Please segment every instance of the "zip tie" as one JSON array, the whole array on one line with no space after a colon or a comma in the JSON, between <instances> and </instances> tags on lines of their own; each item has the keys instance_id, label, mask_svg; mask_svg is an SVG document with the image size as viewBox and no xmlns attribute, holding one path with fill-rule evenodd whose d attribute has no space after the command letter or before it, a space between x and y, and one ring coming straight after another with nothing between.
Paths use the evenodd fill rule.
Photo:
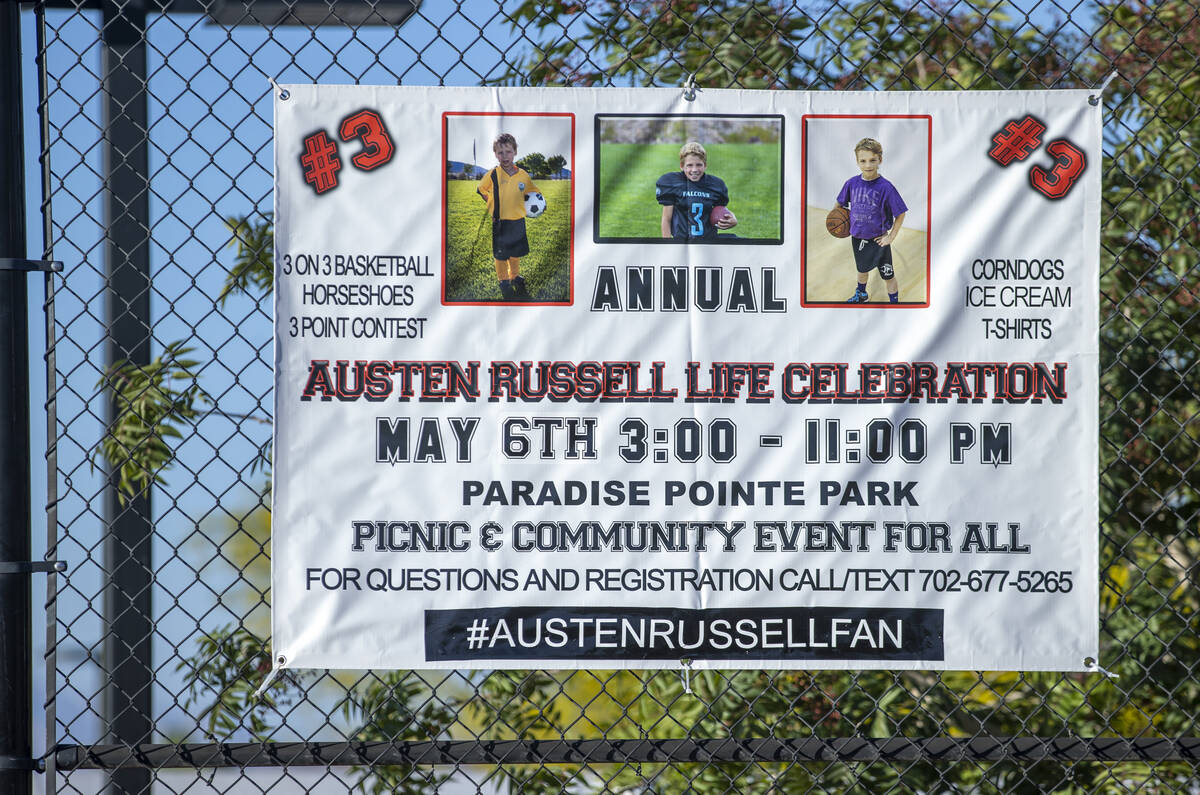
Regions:
<instances>
[{"instance_id":1,"label":"zip tie","mask_svg":"<svg viewBox=\"0 0 1200 795\"><path fill-rule=\"evenodd\" d=\"M1090 672L1103 674L1105 676L1111 679L1115 680L1119 679L1119 675L1100 666L1095 659L1089 657L1084 659L1084 667Z\"/></svg>"},{"instance_id":2,"label":"zip tie","mask_svg":"<svg viewBox=\"0 0 1200 795\"><path fill-rule=\"evenodd\" d=\"M1104 80L1098 88L1098 94L1093 94L1088 97L1089 103L1094 106L1099 105L1100 102L1105 91L1112 80L1118 76L1118 72L1115 68Z\"/></svg>"},{"instance_id":3,"label":"zip tie","mask_svg":"<svg viewBox=\"0 0 1200 795\"><path fill-rule=\"evenodd\" d=\"M696 86L695 73L690 73L683 86L683 98L690 102L695 100L700 89Z\"/></svg>"},{"instance_id":4,"label":"zip tie","mask_svg":"<svg viewBox=\"0 0 1200 795\"><path fill-rule=\"evenodd\" d=\"M270 672L251 697L251 702L257 702L278 675L283 668L279 667L286 663L286 656L280 655L277 659L277 664L273 666Z\"/></svg>"},{"instance_id":5,"label":"zip tie","mask_svg":"<svg viewBox=\"0 0 1200 795\"><path fill-rule=\"evenodd\" d=\"M268 79L273 88L277 91L280 99L285 101L290 98L290 92L279 85L274 78L268 77Z\"/></svg>"},{"instance_id":6,"label":"zip tie","mask_svg":"<svg viewBox=\"0 0 1200 795\"><path fill-rule=\"evenodd\" d=\"M682 659L681 661L682 668L680 673L684 686L684 690L685 694L694 695L690 684L690 671L691 661L687 659Z\"/></svg>"}]
</instances>

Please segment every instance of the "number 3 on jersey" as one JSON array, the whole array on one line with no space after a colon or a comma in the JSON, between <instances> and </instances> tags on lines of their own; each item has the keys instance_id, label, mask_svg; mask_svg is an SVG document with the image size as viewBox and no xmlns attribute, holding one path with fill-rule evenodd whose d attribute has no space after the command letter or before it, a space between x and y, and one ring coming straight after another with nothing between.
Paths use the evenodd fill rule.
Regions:
<instances>
[{"instance_id":1,"label":"number 3 on jersey","mask_svg":"<svg viewBox=\"0 0 1200 795\"><path fill-rule=\"evenodd\" d=\"M691 206L692 225L689 233L694 236L703 236L704 232L704 205L695 201Z\"/></svg>"}]
</instances>

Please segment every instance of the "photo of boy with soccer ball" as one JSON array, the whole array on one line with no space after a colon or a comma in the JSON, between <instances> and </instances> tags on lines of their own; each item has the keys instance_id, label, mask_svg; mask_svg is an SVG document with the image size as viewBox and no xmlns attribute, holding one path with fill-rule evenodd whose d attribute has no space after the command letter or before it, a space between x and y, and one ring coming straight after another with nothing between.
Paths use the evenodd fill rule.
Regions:
<instances>
[{"instance_id":1,"label":"photo of boy with soccer ball","mask_svg":"<svg viewBox=\"0 0 1200 795\"><path fill-rule=\"evenodd\" d=\"M573 299L572 249L573 217L574 116L565 113L515 114L456 111L443 114L443 139L445 155L443 303L450 305L500 305L510 307L570 304Z\"/></svg>"},{"instance_id":2,"label":"photo of boy with soccer ball","mask_svg":"<svg viewBox=\"0 0 1200 795\"><path fill-rule=\"evenodd\" d=\"M533 194L540 194L540 190L526 171L514 163L518 147L515 137L508 133L502 133L494 139L492 146L498 165L487 172L479 181L477 191L486 204L492 219L492 249L500 291L505 300L529 298L525 280L520 274L520 260L530 252L526 229L526 198Z\"/></svg>"}]
</instances>

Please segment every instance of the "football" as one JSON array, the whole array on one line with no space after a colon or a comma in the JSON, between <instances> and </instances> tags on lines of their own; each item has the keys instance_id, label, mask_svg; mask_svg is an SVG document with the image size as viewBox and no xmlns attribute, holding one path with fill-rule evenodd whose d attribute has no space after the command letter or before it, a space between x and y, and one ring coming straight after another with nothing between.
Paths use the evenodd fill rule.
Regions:
<instances>
[{"instance_id":1,"label":"football","mask_svg":"<svg viewBox=\"0 0 1200 795\"><path fill-rule=\"evenodd\" d=\"M710 214L710 221L714 226L718 225L718 222L724 219L736 220L732 212L725 206L718 205L714 207Z\"/></svg>"},{"instance_id":2,"label":"football","mask_svg":"<svg viewBox=\"0 0 1200 795\"><path fill-rule=\"evenodd\" d=\"M535 218L541 215L544 211L546 207L546 202L543 196L540 192L525 194L525 206L526 216Z\"/></svg>"}]
</instances>

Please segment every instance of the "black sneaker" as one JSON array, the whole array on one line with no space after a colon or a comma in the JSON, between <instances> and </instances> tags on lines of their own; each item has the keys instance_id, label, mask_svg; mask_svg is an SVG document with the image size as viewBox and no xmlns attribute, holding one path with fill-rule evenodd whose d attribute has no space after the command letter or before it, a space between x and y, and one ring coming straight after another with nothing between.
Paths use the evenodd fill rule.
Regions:
<instances>
[{"instance_id":1,"label":"black sneaker","mask_svg":"<svg viewBox=\"0 0 1200 795\"><path fill-rule=\"evenodd\" d=\"M511 279L513 289L517 298L528 298L529 294L527 290L525 278L518 276Z\"/></svg>"},{"instance_id":2,"label":"black sneaker","mask_svg":"<svg viewBox=\"0 0 1200 795\"><path fill-rule=\"evenodd\" d=\"M499 283L501 293L504 300L511 300L516 297L516 293L510 280L501 280Z\"/></svg>"},{"instance_id":3,"label":"black sneaker","mask_svg":"<svg viewBox=\"0 0 1200 795\"><path fill-rule=\"evenodd\" d=\"M869 299L868 294L864 291L857 291L845 302L850 304L861 303L866 303Z\"/></svg>"}]
</instances>

